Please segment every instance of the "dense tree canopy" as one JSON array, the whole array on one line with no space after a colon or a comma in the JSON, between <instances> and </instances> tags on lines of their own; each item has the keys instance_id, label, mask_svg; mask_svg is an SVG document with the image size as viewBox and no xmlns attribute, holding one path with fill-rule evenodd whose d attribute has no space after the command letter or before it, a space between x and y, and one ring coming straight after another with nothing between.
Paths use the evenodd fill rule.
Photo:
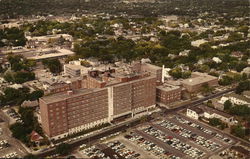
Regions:
<instances>
[{"instance_id":1,"label":"dense tree canopy","mask_svg":"<svg viewBox=\"0 0 250 159\"><path fill-rule=\"evenodd\" d=\"M24 46L26 43L26 41L23 30L21 30L17 28L13 27L14 28L8 28L0 29L0 47L7 46Z\"/></svg>"},{"instance_id":2,"label":"dense tree canopy","mask_svg":"<svg viewBox=\"0 0 250 159\"><path fill-rule=\"evenodd\" d=\"M227 111L231 109L233 105L231 101L229 100L228 100L224 102L224 110Z\"/></svg>"},{"instance_id":3,"label":"dense tree canopy","mask_svg":"<svg viewBox=\"0 0 250 159\"><path fill-rule=\"evenodd\" d=\"M57 59L50 59L48 60L44 60L43 63L46 67L48 67L51 73L53 73L57 74L61 72L62 70L62 66L61 62Z\"/></svg>"},{"instance_id":4,"label":"dense tree canopy","mask_svg":"<svg viewBox=\"0 0 250 159\"><path fill-rule=\"evenodd\" d=\"M247 80L240 82L236 88L236 91L234 91L238 94L241 94L243 91L250 90L250 80Z\"/></svg>"},{"instance_id":5,"label":"dense tree canopy","mask_svg":"<svg viewBox=\"0 0 250 159\"><path fill-rule=\"evenodd\" d=\"M10 88L8 87L3 90L4 94L0 94L0 105L9 104L20 104L25 100L36 100L43 96L43 94L44 94L42 90L36 90L32 92L31 93L28 87L18 88L20 89Z\"/></svg>"},{"instance_id":6,"label":"dense tree canopy","mask_svg":"<svg viewBox=\"0 0 250 159\"><path fill-rule=\"evenodd\" d=\"M246 133L245 128L244 128L240 125L235 125L237 126L232 126L231 129L231 133L238 137L243 138L245 137Z\"/></svg>"}]
</instances>

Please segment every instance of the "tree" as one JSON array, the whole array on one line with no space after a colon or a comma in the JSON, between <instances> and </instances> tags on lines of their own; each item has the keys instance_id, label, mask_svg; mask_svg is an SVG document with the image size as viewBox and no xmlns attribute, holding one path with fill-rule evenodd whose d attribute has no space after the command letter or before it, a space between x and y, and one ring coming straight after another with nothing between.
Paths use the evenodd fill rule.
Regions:
<instances>
[{"instance_id":1,"label":"tree","mask_svg":"<svg viewBox=\"0 0 250 159\"><path fill-rule=\"evenodd\" d=\"M214 107L212 100L208 100L207 102L207 106L212 107Z\"/></svg>"},{"instance_id":2,"label":"tree","mask_svg":"<svg viewBox=\"0 0 250 159\"><path fill-rule=\"evenodd\" d=\"M246 80L241 82L240 82L236 88L235 92L238 94L241 94L243 91L250 90L250 80Z\"/></svg>"},{"instance_id":3,"label":"tree","mask_svg":"<svg viewBox=\"0 0 250 159\"><path fill-rule=\"evenodd\" d=\"M191 75L191 71L184 71L186 72L182 72L182 78L185 79L190 77Z\"/></svg>"},{"instance_id":4,"label":"tree","mask_svg":"<svg viewBox=\"0 0 250 159\"><path fill-rule=\"evenodd\" d=\"M229 100L228 100L224 102L224 109L225 111L229 111L231 108L233 106L231 101Z\"/></svg>"},{"instance_id":5,"label":"tree","mask_svg":"<svg viewBox=\"0 0 250 159\"><path fill-rule=\"evenodd\" d=\"M203 83L201 89L202 93L206 95L206 94L210 94L213 90L213 88L209 86L209 84L208 83L204 83L204 85Z\"/></svg>"},{"instance_id":6,"label":"tree","mask_svg":"<svg viewBox=\"0 0 250 159\"><path fill-rule=\"evenodd\" d=\"M30 71L31 68L35 66L36 66L36 61L34 60L30 60L25 58L21 55L9 55L8 58L7 58L11 65L11 69L15 72L23 70L28 71Z\"/></svg>"},{"instance_id":7,"label":"tree","mask_svg":"<svg viewBox=\"0 0 250 159\"><path fill-rule=\"evenodd\" d=\"M28 81L35 80L35 73L26 71L20 71L13 74L13 82L16 83L21 84Z\"/></svg>"},{"instance_id":8,"label":"tree","mask_svg":"<svg viewBox=\"0 0 250 159\"><path fill-rule=\"evenodd\" d=\"M245 62L241 62L237 63L237 65L235 67L235 68L237 72L241 72L242 70L248 66L249 65Z\"/></svg>"},{"instance_id":9,"label":"tree","mask_svg":"<svg viewBox=\"0 0 250 159\"><path fill-rule=\"evenodd\" d=\"M230 111L229 109L230 114L237 115L243 117L245 117L250 116L250 108L246 105L237 105L232 107L231 107Z\"/></svg>"},{"instance_id":10,"label":"tree","mask_svg":"<svg viewBox=\"0 0 250 159\"><path fill-rule=\"evenodd\" d=\"M45 66L49 68L50 72L58 74L59 73L62 71L62 65L58 59L52 59L50 60L44 60L43 63Z\"/></svg>"},{"instance_id":11,"label":"tree","mask_svg":"<svg viewBox=\"0 0 250 159\"><path fill-rule=\"evenodd\" d=\"M70 145L66 143L63 143L59 145L56 147L56 152L61 155L68 155L70 153L71 149Z\"/></svg>"},{"instance_id":12,"label":"tree","mask_svg":"<svg viewBox=\"0 0 250 159\"><path fill-rule=\"evenodd\" d=\"M25 108L20 106L18 112L19 112L21 116L21 120L22 119L27 130L27 131L31 132L33 130L34 126L34 121L35 117L34 119L33 109L31 108Z\"/></svg>"},{"instance_id":13,"label":"tree","mask_svg":"<svg viewBox=\"0 0 250 159\"><path fill-rule=\"evenodd\" d=\"M170 69L169 74L176 79L178 79L182 77L182 72L181 68L176 68L171 70Z\"/></svg>"},{"instance_id":14,"label":"tree","mask_svg":"<svg viewBox=\"0 0 250 159\"><path fill-rule=\"evenodd\" d=\"M234 125L236 126L232 126L231 129L231 133L236 136L242 138L244 138L246 134L245 129L245 128L240 125Z\"/></svg>"},{"instance_id":15,"label":"tree","mask_svg":"<svg viewBox=\"0 0 250 159\"><path fill-rule=\"evenodd\" d=\"M209 120L209 124L213 126L218 127L223 130L224 129L229 126L225 123L223 123L220 119L216 118L210 118Z\"/></svg>"},{"instance_id":16,"label":"tree","mask_svg":"<svg viewBox=\"0 0 250 159\"><path fill-rule=\"evenodd\" d=\"M3 77L5 81L9 82L9 83L14 81L13 78L12 73L8 72L6 72Z\"/></svg>"},{"instance_id":17,"label":"tree","mask_svg":"<svg viewBox=\"0 0 250 159\"><path fill-rule=\"evenodd\" d=\"M209 120L209 124L213 126L217 126L221 124L221 120L217 118L210 118Z\"/></svg>"},{"instance_id":18,"label":"tree","mask_svg":"<svg viewBox=\"0 0 250 159\"><path fill-rule=\"evenodd\" d=\"M232 77L228 76L223 76L222 79L219 80L219 84L223 86L229 85L232 84L233 80Z\"/></svg>"},{"instance_id":19,"label":"tree","mask_svg":"<svg viewBox=\"0 0 250 159\"><path fill-rule=\"evenodd\" d=\"M43 90L38 90L31 92L29 95L29 100L33 101L38 99L42 97L44 94Z\"/></svg>"},{"instance_id":20,"label":"tree","mask_svg":"<svg viewBox=\"0 0 250 159\"><path fill-rule=\"evenodd\" d=\"M12 125L11 124L10 129L12 133L12 136L18 139L24 143L28 143L29 142L29 138L27 134L29 133L29 132L23 124L19 123L16 123Z\"/></svg>"},{"instance_id":21,"label":"tree","mask_svg":"<svg viewBox=\"0 0 250 159\"><path fill-rule=\"evenodd\" d=\"M25 96L24 92L23 94L19 89L15 89L13 88L8 87L4 89L4 100L6 101L3 101L7 104L19 104L24 100Z\"/></svg>"}]
</instances>

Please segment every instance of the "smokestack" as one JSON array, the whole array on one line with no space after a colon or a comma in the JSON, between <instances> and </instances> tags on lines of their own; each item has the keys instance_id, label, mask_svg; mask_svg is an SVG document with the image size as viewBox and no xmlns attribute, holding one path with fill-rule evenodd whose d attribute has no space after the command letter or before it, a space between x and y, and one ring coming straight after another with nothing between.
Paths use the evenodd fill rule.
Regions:
<instances>
[{"instance_id":1,"label":"smokestack","mask_svg":"<svg viewBox=\"0 0 250 159\"><path fill-rule=\"evenodd\" d=\"M162 68L162 83L164 83L164 77L165 71L164 71L165 69L165 65L163 65Z\"/></svg>"}]
</instances>

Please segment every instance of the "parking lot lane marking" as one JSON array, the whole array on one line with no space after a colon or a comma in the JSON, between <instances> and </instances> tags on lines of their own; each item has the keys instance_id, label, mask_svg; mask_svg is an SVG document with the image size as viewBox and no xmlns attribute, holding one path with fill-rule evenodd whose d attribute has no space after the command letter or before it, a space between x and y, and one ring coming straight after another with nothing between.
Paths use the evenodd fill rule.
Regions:
<instances>
[{"instance_id":1,"label":"parking lot lane marking","mask_svg":"<svg viewBox=\"0 0 250 159\"><path fill-rule=\"evenodd\" d=\"M232 139L232 143L230 144L231 143L227 143L223 141L223 142L219 139L214 136L212 137L214 138L221 144L225 146L227 145L231 145L237 143L236 142L235 140L231 138L228 134L226 134L223 132L215 129L215 128L207 126L207 125L199 121L191 119L183 115L180 115L180 117L185 118L183 119L188 120L192 122L201 126L202 127L212 131L216 133L224 136L225 137L230 139L231 141ZM199 132L203 133L205 133L201 131L197 129L195 129ZM192 128L191 126L187 125L188 126Z\"/></svg>"},{"instance_id":2,"label":"parking lot lane marking","mask_svg":"<svg viewBox=\"0 0 250 159\"><path fill-rule=\"evenodd\" d=\"M209 152L209 150L201 146L202 145L195 144L195 142L194 142L189 139L179 135L175 133L170 130L159 125L151 124L151 125L160 130L164 132L165 133L170 134L170 135L175 137L176 138L177 138L183 142L189 144L189 145L199 149L200 150L206 153L207 155Z\"/></svg>"},{"instance_id":3,"label":"parking lot lane marking","mask_svg":"<svg viewBox=\"0 0 250 159\"><path fill-rule=\"evenodd\" d=\"M178 121L172 118L167 118L167 120L168 120L175 124L191 131L197 134L198 135L205 137L207 139L212 139L214 136L211 135L201 131L197 129L192 127L189 125L181 123Z\"/></svg>"},{"instance_id":4,"label":"parking lot lane marking","mask_svg":"<svg viewBox=\"0 0 250 159\"><path fill-rule=\"evenodd\" d=\"M152 136L147 134L147 133L137 130L135 130L135 134L136 132L139 136L140 135L146 139L156 144L160 147L167 151L171 152L175 155L177 156L185 159L186 158L184 153L183 153L180 151L175 149L167 144L156 138Z\"/></svg>"}]
</instances>

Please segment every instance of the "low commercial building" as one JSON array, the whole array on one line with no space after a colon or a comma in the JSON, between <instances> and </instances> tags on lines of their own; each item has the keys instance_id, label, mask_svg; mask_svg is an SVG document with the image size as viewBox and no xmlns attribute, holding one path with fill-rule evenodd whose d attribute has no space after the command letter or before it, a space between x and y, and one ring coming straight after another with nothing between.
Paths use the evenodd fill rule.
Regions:
<instances>
[{"instance_id":1,"label":"low commercial building","mask_svg":"<svg viewBox=\"0 0 250 159\"><path fill-rule=\"evenodd\" d=\"M162 84L164 85L157 86L156 89L156 100L158 104L162 106L166 106L170 104L171 103L181 100L181 91L182 91L181 87L167 84Z\"/></svg>"},{"instance_id":2,"label":"low commercial building","mask_svg":"<svg viewBox=\"0 0 250 159\"><path fill-rule=\"evenodd\" d=\"M222 111L217 110L206 106L204 106L203 109L204 113L204 117L208 119L213 118L217 118L224 122L229 124L233 124L234 120L233 116Z\"/></svg>"},{"instance_id":3,"label":"low commercial building","mask_svg":"<svg viewBox=\"0 0 250 159\"><path fill-rule=\"evenodd\" d=\"M226 113L215 109L210 107L204 106L206 105L202 105L200 106L187 108L186 116L187 114L187 116L197 120L201 117L208 119L215 118L217 118L226 123L230 124L234 124L234 119L232 115Z\"/></svg>"},{"instance_id":4,"label":"low commercial building","mask_svg":"<svg viewBox=\"0 0 250 159\"><path fill-rule=\"evenodd\" d=\"M213 86L217 86L218 84L218 78L207 74L206 73L194 72L193 72L191 76L192 77L181 81L182 86L188 91L188 92L193 93L200 91L203 85L206 84L207 84L212 87Z\"/></svg>"}]
</instances>

